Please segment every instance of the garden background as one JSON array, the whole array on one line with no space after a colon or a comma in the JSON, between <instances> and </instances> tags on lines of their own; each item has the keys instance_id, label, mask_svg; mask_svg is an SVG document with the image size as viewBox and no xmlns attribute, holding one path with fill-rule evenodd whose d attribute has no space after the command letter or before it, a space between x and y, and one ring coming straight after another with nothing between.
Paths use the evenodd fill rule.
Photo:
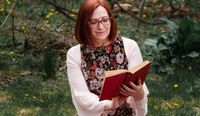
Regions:
<instances>
[{"instance_id":1,"label":"garden background","mask_svg":"<svg viewBox=\"0 0 200 116\"><path fill-rule=\"evenodd\" d=\"M72 46L77 44L74 38L74 26L78 9L82 0L0 0L0 116L73 116L75 111L70 94L70 90L66 72L66 65L65 63L67 50ZM152 61L152 66L147 78L146 83L150 91L148 105L148 116L200 116L200 25L200 0L108 0L114 15L119 25L119 34L135 40L139 44L144 60L148 60Z\"/></svg>"}]
</instances>

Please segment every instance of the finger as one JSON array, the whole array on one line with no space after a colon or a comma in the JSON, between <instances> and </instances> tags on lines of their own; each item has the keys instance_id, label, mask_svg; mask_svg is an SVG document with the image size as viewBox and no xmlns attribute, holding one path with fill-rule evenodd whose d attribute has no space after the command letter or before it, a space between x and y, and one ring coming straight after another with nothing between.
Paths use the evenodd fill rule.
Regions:
<instances>
[{"instance_id":1,"label":"finger","mask_svg":"<svg viewBox=\"0 0 200 116\"><path fill-rule=\"evenodd\" d=\"M136 85L132 82L130 82L130 86L135 90L138 89L137 85Z\"/></svg>"},{"instance_id":2,"label":"finger","mask_svg":"<svg viewBox=\"0 0 200 116\"><path fill-rule=\"evenodd\" d=\"M127 97L130 96L135 96L136 94L135 90L134 92L128 92L123 89L120 91L119 91L121 94Z\"/></svg>"},{"instance_id":3,"label":"finger","mask_svg":"<svg viewBox=\"0 0 200 116\"><path fill-rule=\"evenodd\" d=\"M127 91L121 87L120 86L119 90L124 93L127 93Z\"/></svg>"},{"instance_id":4,"label":"finger","mask_svg":"<svg viewBox=\"0 0 200 116\"><path fill-rule=\"evenodd\" d=\"M133 89L132 89L127 86L123 84L124 85L122 85L125 91L129 93L132 93L133 91Z\"/></svg>"},{"instance_id":5,"label":"finger","mask_svg":"<svg viewBox=\"0 0 200 116\"><path fill-rule=\"evenodd\" d=\"M131 95L131 94L126 91L123 87L118 88L121 90L119 92L123 95L127 97Z\"/></svg>"},{"instance_id":6,"label":"finger","mask_svg":"<svg viewBox=\"0 0 200 116\"><path fill-rule=\"evenodd\" d=\"M121 91L119 91L120 93L121 94L126 97L131 96L125 92Z\"/></svg>"},{"instance_id":7,"label":"finger","mask_svg":"<svg viewBox=\"0 0 200 116\"><path fill-rule=\"evenodd\" d=\"M139 81L139 86L142 86L141 79L139 79L139 80L138 83Z\"/></svg>"}]
</instances>

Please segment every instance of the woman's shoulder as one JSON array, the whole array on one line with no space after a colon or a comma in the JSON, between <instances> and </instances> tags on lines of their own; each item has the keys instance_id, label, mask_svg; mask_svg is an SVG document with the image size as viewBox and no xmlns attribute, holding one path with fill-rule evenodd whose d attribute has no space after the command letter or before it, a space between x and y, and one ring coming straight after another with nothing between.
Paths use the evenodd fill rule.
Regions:
<instances>
[{"instance_id":1,"label":"woman's shoulder","mask_svg":"<svg viewBox=\"0 0 200 116\"><path fill-rule=\"evenodd\" d=\"M68 50L67 55L74 56L79 56L80 54L80 44L79 44L77 45L76 45L72 47Z\"/></svg>"},{"instance_id":2,"label":"woman's shoulder","mask_svg":"<svg viewBox=\"0 0 200 116\"><path fill-rule=\"evenodd\" d=\"M67 61L66 59L67 62L76 63L80 63L81 61L81 57L80 48L80 44L79 44L77 45L76 45L70 48L67 53Z\"/></svg>"},{"instance_id":3,"label":"woman's shoulder","mask_svg":"<svg viewBox=\"0 0 200 116\"><path fill-rule=\"evenodd\" d=\"M80 50L80 44L79 44L77 45L76 45L72 47L68 50L68 53L73 53L81 51Z\"/></svg>"},{"instance_id":4,"label":"woman's shoulder","mask_svg":"<svg viewBox=\"0 0 200 116\"><path fill-rule=\"evenodd\" d=\"M135 40L125 37L121 37L125 46L134 46L132 45L138 46Z\"/></svg>"}]
</instances>

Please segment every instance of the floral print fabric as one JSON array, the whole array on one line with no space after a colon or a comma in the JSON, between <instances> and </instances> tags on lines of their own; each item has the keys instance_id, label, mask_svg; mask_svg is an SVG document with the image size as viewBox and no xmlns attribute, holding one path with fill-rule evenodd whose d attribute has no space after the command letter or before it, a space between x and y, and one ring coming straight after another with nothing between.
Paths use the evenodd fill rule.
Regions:
<instances>
[{"instance_id":1,"label":"floral print fabric","mask_svg":"<svg viewBox=\"0 0 200 116\"><path fill-rule=\"evenodd\" d=\"M102 83L104 76L104 71L120 69L128 69L128 62L125 52L122 38L119 36L120 37L116 37L115 41L108 45L107 46L99 47L94 48L86 45L82 45L81 48L81 61L82 59L81 66L82 72L86 81L88 87L91 92L97 95L100 95L101 87L102 87ZM132 109L128 103L124 103L122 106L113 111L110 111L109 116L113 116L111 115L117 116L121 116L125 114L127 115L125 116L131 116L135 114L136 113L132 111Z\"/></svg>"}]
</instances>

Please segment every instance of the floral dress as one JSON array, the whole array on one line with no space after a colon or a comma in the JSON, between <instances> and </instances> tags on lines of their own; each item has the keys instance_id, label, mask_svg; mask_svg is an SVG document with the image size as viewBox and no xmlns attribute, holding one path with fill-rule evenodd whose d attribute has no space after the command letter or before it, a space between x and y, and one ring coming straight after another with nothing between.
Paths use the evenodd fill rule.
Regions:
<instances>
[{"instance_id":1,"label":"floral dress","mask_svg":"<svg viewBox=\"0 0 200 116\"><path fill-rule=\"evenodd\" d=\"M120 69L128 69L128 61L125 52L122 38L119 36L117 37L116 37L115 41L108 45L107 46L99 47L94 48L86 45L81 45L81 66L82 72L86 81L88 87L90 91L91 92L99 96L100 94L101 89L102 85L102 82L104 78L104 71ZM123 105L114 110L110 111L109 112L108 116L134 116L135 114L135 112L126 101Z\"/></svg>"}]
</instances>

